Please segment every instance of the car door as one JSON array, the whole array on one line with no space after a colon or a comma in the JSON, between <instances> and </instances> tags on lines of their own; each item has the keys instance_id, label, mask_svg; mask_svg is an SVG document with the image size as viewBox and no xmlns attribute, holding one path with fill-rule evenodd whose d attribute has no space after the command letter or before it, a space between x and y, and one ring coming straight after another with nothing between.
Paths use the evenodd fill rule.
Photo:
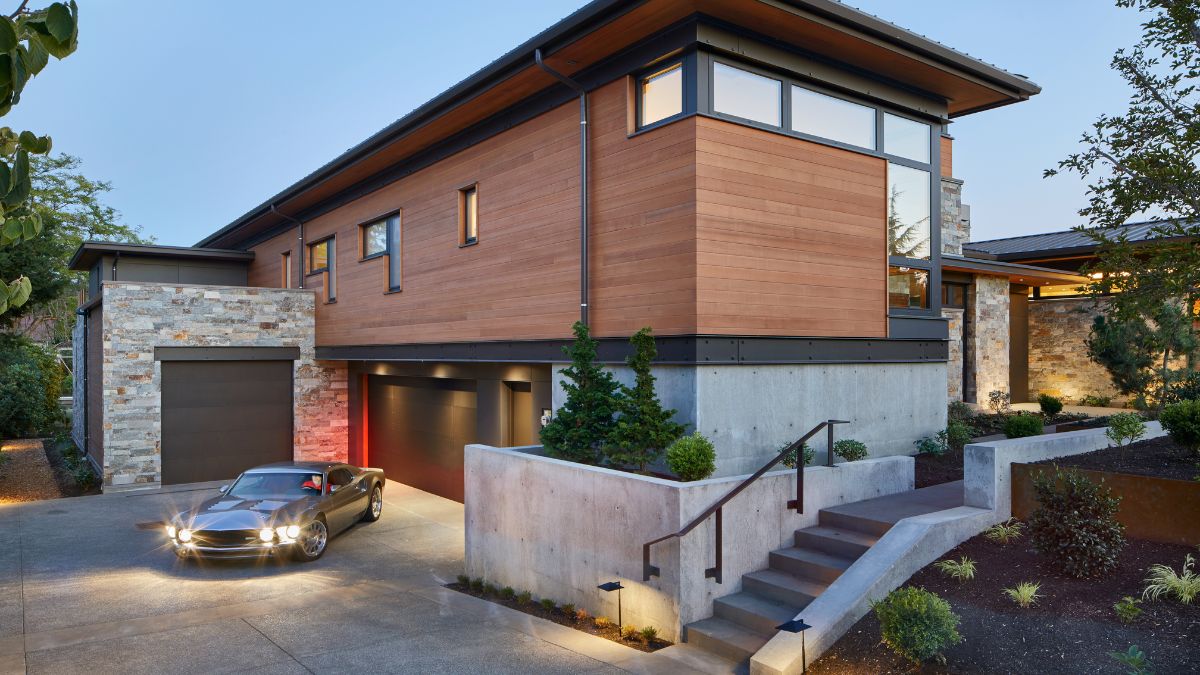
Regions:
<instances>
[{"instance_id":1,"label":"car door","mask_svg":"<svg viewBox=\"0 0 1200 675\"><path fill-rule=\"evenodd\" d=\"M365 510L367 497L355 483L353 474L347 467L338 467L329 472L328 481L330 493L328 497L330 523L334 531L340 531L354 524L361 513Z\"/></svg>"}]
</instances>

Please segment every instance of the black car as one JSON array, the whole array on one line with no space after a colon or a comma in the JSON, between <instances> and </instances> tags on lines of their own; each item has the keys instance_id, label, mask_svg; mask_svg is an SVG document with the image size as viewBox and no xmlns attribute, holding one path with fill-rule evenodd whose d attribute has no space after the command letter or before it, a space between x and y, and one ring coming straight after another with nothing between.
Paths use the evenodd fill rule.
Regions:
<instances>
[{"instance_id":1,"label":"black car","mask_svg":"<svg viewBox=\"0 0 1200 675\"><path fill-rule=\"evenodd\" d=\"M245 471L231 484L220 489L221 494L173 517L166 525L166 532L179 557L201 556L248 557L289 554L301 561L314 561L323 554L330 537L361 521L375 522L382 513L382 491L386 482L382 470L356 467L341 463L323 462L286 462L261 466Z\"/></svg>"}]
</instances>

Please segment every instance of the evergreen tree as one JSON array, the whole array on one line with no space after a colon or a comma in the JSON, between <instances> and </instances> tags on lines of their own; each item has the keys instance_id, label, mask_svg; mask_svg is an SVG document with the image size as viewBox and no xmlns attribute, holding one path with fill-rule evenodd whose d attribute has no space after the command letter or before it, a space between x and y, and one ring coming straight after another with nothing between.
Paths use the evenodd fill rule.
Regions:
<instances>
[{"instance_id":1,"label":"evergreen tree","mask_svg":"<svg viewBox=\"0 0 1200 675\"><path fill-rule=\"evenodd\" d=\"M618 407L620 415L606 443L605 452L610 462L617 465L636 466L640 471L661 456L664 450L685 432L684 426L673 421L676 410L663 408L655 393L655 378L651 371L651 365L658 352L650 327L639 330L630 338L635 352L625 360L635 374L634 388L622 386Z\"/></svg>"},{"instance_id":2,"label":"evergreen tree","mask_svg":"<svg viewBox=\"0 0 1200 675\"><path fill-rule=\"evenodd\" d=\"M588 327L579 321L573 327L576 341L569 347L565 347L564 352L571 360L571 365L562 371L567 380L562 385L567 394L567 400L554 417L540 432L541 443L552 456L572 461L594 464L599 462L604 441L612 431L617 405L619 385L610 373L602 369L596 362L597 342L590 337Z\"/></svg>"}]
</instances>

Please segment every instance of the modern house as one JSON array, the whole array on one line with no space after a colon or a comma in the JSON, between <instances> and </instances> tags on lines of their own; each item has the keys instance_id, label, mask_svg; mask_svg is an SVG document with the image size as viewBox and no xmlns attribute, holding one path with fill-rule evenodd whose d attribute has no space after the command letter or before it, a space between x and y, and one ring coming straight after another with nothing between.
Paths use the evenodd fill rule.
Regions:
<instances>
[{"instance_id":1,"label":"modern house","mask_svg":"<svg viewBox=\"0 0 1200 675\"><path fill-rule=\"evenodd\" d=\"M601 358L621 373L629 335L648 324L659 339L659 395L687 422L717 443L719 476L747 472L818 420L840 418L878 455L911 453L912 441L944 427L947 399L1009 386L1008 326L1022 287L1075 284L1075 274L965 251L966 228L949 131L955 118L1026 100L1040 91L1031 81L832 0L596 0L187 249L84 243L71 264L92 279L77 326L76 438L102 469L106 490L225 478L254 463L286 458L337 458L382 467L393 479L461 500L463 445L527 446L562 398L558 380L572 323L582 319L601 340Z\"/></svg>"}]
</instances>

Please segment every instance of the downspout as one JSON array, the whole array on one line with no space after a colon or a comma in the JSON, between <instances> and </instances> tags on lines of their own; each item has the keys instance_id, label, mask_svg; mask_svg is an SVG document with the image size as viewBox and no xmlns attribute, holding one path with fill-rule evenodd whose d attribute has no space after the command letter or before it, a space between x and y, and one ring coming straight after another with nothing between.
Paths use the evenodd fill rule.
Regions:
<instances>
[{"instance_id":1,"label":"downspout","mask_svg":"<svg viewBox=\"0 0 1200 675\"><path fill-rule=\"evenodd\" d=\"M298 267L298 284L297 288L304 289L305 271L305 253L304 246L305 242L304 225L301 221L285 214L277 210L274 204L271 204L270 209L272 213L296 224L298 231L298 237L299 247L297 259Z\"/></svg>"},{"instance_id":2,"label":"downspout","mask_svg":"<svg viewBox=\"0 0 1200 675\"><path fill-rule=\"evenodd\" d=\"M588 180L588 129L587 91L582 85L546 65L543 61L541 49L536 49L534 55L536 64L542 69L579 94L580 110L580 233L581 240L580 249L581 290L580 303L580 320L584 327L588 325L589 274L588 269L588 249L589 227L588 204L589 185Z\"/></svg>"},{"instance_id":3,"label":"downspout","mask_svg":"<svg viewBox=\"0 0 1200 675\"><path fill-rule=\"evenodd\" d=\"M118 265L120 257L120 251L117 251L114 256L113 262L111 268L111 280L116 281L117 279L117 273Z\"/></svg>"},{"instance_id":4,"label":"downspout","mask_svg":"<svg viewBox=\"0 0 1200 675\"><path fill-rule=\"evenodd\" d=\"M88 380L88 363L87 340L89 316L86 309L80 307L75 311L76 316L81 317L84 324L82 334L83 343L81 352L83 356L83 369L79 368L79 364L73 363L76 381L82 376L82 384L80 389L82 393L83 431L83 446L82 451L84 455L88 455L90 448L88 402L87 398Z\"/></svg>"}]
</instances>

